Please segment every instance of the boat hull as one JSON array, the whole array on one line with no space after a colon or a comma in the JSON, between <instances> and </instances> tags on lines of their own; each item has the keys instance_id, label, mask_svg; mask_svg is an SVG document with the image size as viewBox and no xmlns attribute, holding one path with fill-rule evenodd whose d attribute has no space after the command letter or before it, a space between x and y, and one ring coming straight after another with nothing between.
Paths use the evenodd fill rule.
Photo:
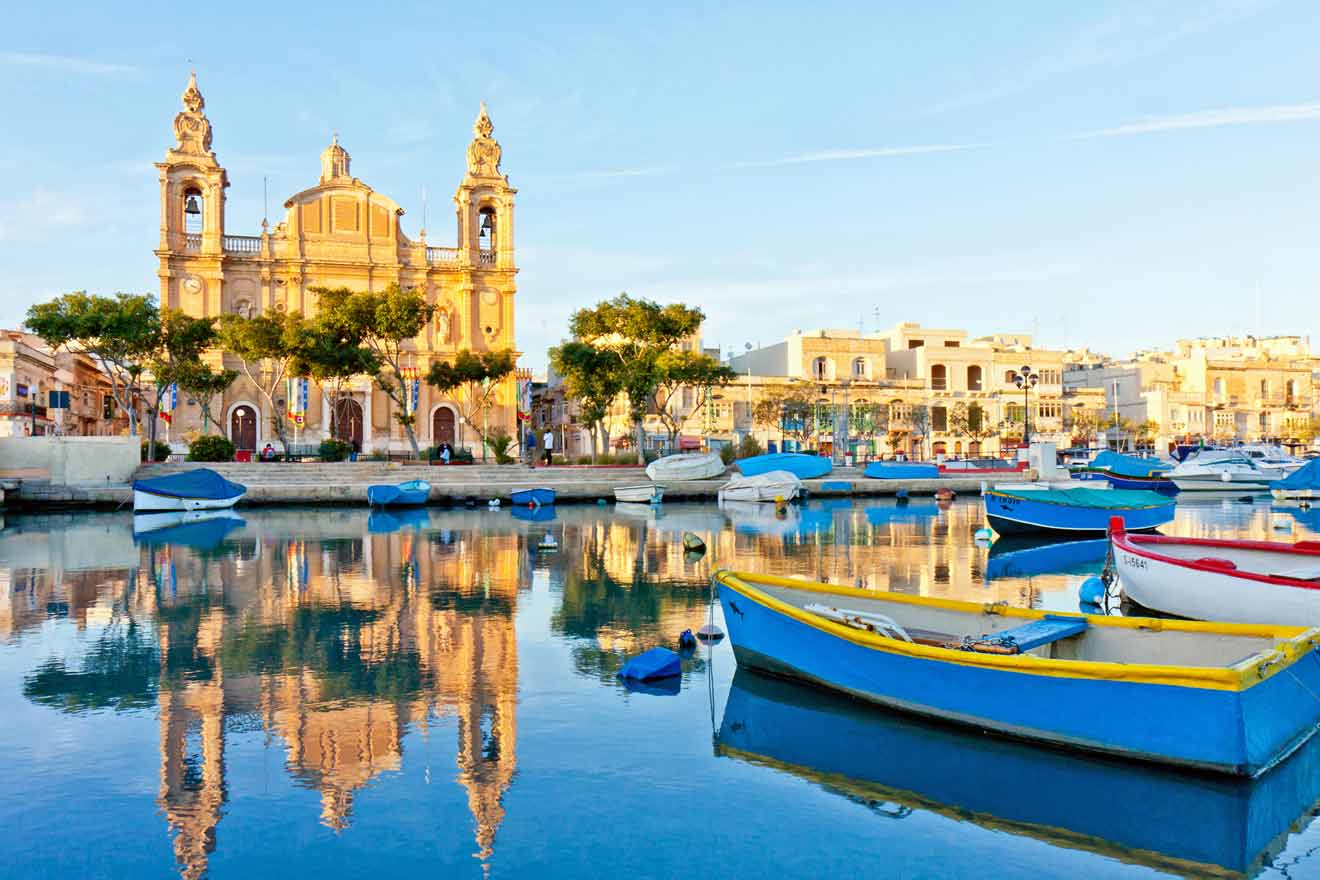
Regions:
<instances>
[{"instance_id":1,"label":"boat hull","mask_svg":"<svg viewBox=\"0 0 1320 880\"><path fill-rule=\"evenodd\" d=\"M708 479L722 475L727 469L718 453L683 453L658 459L646 467L646 476L654 481L675 481Z\"/></svg>"},{"instance_id":2,"label":"boat hull","mask_svg":"<svg viewBox=\"0 0 1320 880\"><path fill-rule=\"evenodd\" d=\"M1287 583L1285 578L1255 578L1220 570L1188 560L1171 561L1157 549L1128 541L1116 534L1113 539L1115 570L1124 593L1133 601L1148 609L1197 620L1217 620L1248 623L1320 626L1320 584ZM1211 546L1209 541L1203 549L1205 559L1226 557L1232 551ZM1276 568L1282 570L1289 564L1282 561Z\"/></svg>"},{"instance_id":3,"label":"boat hull","mask_svg":"<svg viewBox=\"0 0 1320 880\"><path fill-rule=\"evenodd\" d=\"M1129 531L1150 531L1173 520L1174 506L1172 500L1168 504L1150 507L1127 509L1075 507L1034 501L988 491L983 496L987 518L992 528L1000 535L1062 534L1081 535L1106 533L1112 516L1121 516Z\"/></svg>"},{"instance_id":4,"label":"boat hull","mask_svg":"<svg viewBox=\"0 0 1320 880\"><path fill-rule=\"evenodd\" d=\"M1320 718L1320 704L1307 691L1320 693L1320 656L1312 649L1291 663L1290 674L1274 674L1241 691L1113 679L1084 678L982 666L877 649L860 641L841 637L819 623L809 623L717 578L726 627L739 665L814 683L882 706L1051 745L1241 776L1255 776L1281 760L1311 737Z\"/></svg>"},{"instance_id":5,"label":"boat hull","mask_svg":"<svg viewBox=\"0 0 1320 880\"><path fill-rule=\"evenodd\" d=\"M397 485L378 485L368 487L367 493L368 501L371 506L418 506L426 504L430 497L431 487L430 483L423 481L415 481Z\"/></svg>"},{"instance_id":6,"label":"boat hull","mask_svg":"<svg viewBox=\"0 0 1320 880\"><path fill-rule=\"evenodd\" d=\"M1224 480L1221 474L1208 474L1173 477L1171 481L1180 492L1212 492L1243 491L1264 492L1269 490L1271 479L1245 474L1230 474L1228 480Z\"/></svg>"},{"instance_id":7,"label":"boat hull","mask_svg":"<svg viewBox=\"0 0 1320 880\"><path fill-rule=\"evenodd\" d=\"M1097 473L1114 488L1128 490L1141 490L1158 492L1164 494L1176 494L1179 490L1172 480L1165 478L1148 478L1123 476L1104 471L1098 471Z\"/></svg>"},{"instance_id":8,"label":"boat hull","mask_svg":"<svg viewBox=\"0 0 1320 880\"><path fill-rule=\"evenodd\" d=\"M745 476L755 476L784 470L800 479L813 479L823 477L831 473L833 465L830 459L820 456L801 453L773 453L749 457L735 461L735 467Z\"/></svg>"},{"instance_id":9,"label":"boat hull","mask_svg":"<svg viewBox=\"0 0 1320 880\"><path fill-rule=\"evenodd\" d=\"M531 489L513 491L510 496L513 504L537 506L535 507L554 505L556 494L554 489L545 487L538 487Z\"/></svg>"},{"instance_id":10,"label":"boat hull","mask_svg":"<svg viewBox=\"0 0 1320 880\"><path fill-rule=\"evenodd\" d=\"M663 487L652 484L618 487L613 490L616 501L624 503L659 503L663 498L664 491Z\"/></svg>"},{"instance_id":11,"label":"boat hull","mask_svg":"<svg viewBox=\"0 0 1320 880\"><path fill-rule=\"evenodd\" d=\"M138 489L134 489L134 510L156 512L179 511L218 510L234 507L245 493L240 493L231 497L217 499L211 498L195 498L161 495Z\"/></svg>"}]
</instances>

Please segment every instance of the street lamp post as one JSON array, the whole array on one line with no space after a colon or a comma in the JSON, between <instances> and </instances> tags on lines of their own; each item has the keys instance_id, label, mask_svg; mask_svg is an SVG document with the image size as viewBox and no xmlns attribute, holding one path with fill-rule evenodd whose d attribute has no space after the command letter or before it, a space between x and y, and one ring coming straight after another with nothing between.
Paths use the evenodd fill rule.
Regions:
<instances>
[{"instance_id":1,"label":"street lamp post","mask_svg":"<svg viewBox=\"0 0 1320 880\"><path fill-rule=\"evenodd\" d=\"M1024 392L1024 411L1023 416L1024 420L1023 445L1029 447L1030 443L1029 404L1029 391L1039 383L1039 375L1033 371L1029 365L1024 365L1020 371L1015 371L1012 375L1012 379L1015 385Z\"/></svg>"}]
</instances>

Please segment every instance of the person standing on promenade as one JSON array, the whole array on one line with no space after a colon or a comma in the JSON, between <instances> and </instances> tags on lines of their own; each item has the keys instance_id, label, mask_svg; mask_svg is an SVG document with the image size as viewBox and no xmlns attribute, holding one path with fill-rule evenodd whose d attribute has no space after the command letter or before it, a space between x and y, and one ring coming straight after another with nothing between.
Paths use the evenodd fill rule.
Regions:
<instances>
[{"instance_id":1,"label":"person standing on promenade","mask_svg":"<svg viewBox=\"0 0 1320 880\"><path fill-rule=\"evenodd\" d=\"M525 432L524 445L526 452L529 468L534 469L536 465L536 436L534 431L529 427Z\"/></svg>"},{"instance_id":2,"label":"person standing on promenade","mask_svg":"<svg viewBox=\"0 0 1320 880\"><path fill-rule=\"evenodd\" d=\"M550 466L552 462L554 442L554 437L551 430L547 429L544 434L543 438L544 458L544 462L546 466Z\"/></svg>"}]
</instances>

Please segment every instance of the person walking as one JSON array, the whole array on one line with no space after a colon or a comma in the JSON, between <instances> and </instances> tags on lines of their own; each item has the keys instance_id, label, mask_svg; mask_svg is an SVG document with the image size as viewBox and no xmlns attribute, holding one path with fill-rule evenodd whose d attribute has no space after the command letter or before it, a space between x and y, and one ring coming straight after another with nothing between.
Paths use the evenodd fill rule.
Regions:
<instances>
[{"instance_id":1,"label":"person walking","mask_svg":"<svg viewBox=\"0 0 1320 880\"><path fill-rule=\"evenodd\" d=\"M546 466L551 466L553 458L554 436L551 430L547 429L544 434L542 442L544 451L544 462Z\"/></svg>"},{"instance_id":2,"label":"person walking","mask_svg":"<svg viewBox=\"0 0 1320 880\"><path fill-rule=\"evenodd\" d=\"M525 432L524 445L526 452L529 468L534 469L536 462L536 437L535 432L529 428Z\"/></svg>"}]
</instances>

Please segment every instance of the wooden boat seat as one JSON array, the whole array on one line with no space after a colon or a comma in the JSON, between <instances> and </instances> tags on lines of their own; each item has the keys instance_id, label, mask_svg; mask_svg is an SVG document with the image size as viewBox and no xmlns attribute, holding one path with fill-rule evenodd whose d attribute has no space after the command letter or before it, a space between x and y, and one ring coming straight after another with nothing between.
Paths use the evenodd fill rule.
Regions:
<instances>
[{"instance_id":1,"label":"wooden boat seat","mask_svg":"<svg viewBox=\"0 0 1320 880\"><path fill-rule=\"evenodd\" d=\"M1008 654L1019 654L1050 643L1081 634L1089 627L1087 621L1083 618L1048 615L1046 617L1017 627L983 636L976 640L967 640L962 646L967 650L983 653Z\"/></svg>"}]
</instances>

